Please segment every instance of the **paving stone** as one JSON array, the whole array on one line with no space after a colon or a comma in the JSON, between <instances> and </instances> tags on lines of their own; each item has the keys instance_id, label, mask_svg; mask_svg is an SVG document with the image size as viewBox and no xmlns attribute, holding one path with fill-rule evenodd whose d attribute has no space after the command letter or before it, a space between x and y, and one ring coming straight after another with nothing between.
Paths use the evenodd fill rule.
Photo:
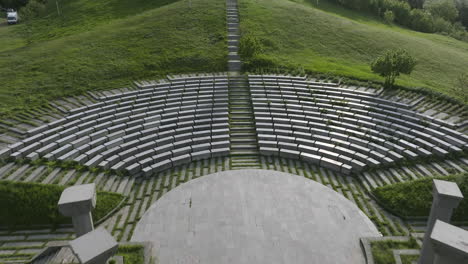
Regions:
<instances>
[{"instance_id":1,"label":"paving stone","mask_svg":"<svg viewBox=\"0 0 468 264\"><path fill-rule=\"evenodd\" d=\"M40 178L41 175L46 171L47 167L45 166L39 166L39 167L32 171L30 175L23 181L28 182L32 182L36 181L36 179Z\"/></svg>"},{"instance_id":2,"label":"paving stone","mask_svg":"<svg viewBox=\"0 0 468 264\"><path fill-rule=\"evenodd\" d=\"M44 243L45 242L7 242L3 244L2 247L42 247Z\"/></svg>"},{"instance_id":3,"label":"paving stone","mask_svg":"<svg viewBox=\"0 0 468 264\"><path fill-rule=\"evenodd\" d=\"M13 236L0 236L0 241L4 242L5 241L21 241L25 240L26 237L23 235L15 235Z\"/></svg>"},{"instance_id":4,"label":"paving stone","mask_svg":"<svg viewBox=\"0 0 468 264\"><path fill-rule=\"evenodd\" d=\"M14 181L19 180L29 168L29 165L27 164L25 165L24 165L19 168L14 172L8 176L7 180Z\"/></svg>"},{"instance_id":5,"label":"paving stone","mask_svg":"<svg viewBox=\"0 0 468 264\"><path fill-rule=\"evenodd\" d=\"M49 175L42 181L43 184L47 184L52 183L61 171L61 169L59 168L54 169L51 173L50 171Z\"/></svg>"}]
</instances>

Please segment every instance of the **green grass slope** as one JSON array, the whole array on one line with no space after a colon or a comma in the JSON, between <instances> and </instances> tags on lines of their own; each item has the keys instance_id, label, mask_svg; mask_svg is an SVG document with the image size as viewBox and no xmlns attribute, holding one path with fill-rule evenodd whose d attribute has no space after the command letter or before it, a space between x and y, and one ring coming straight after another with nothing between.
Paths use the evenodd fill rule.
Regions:
<instances>
[{"instance_id":1,"label":"green grass slope","mask_svg":"<svg viewBox=\"0 0 468 264\"><path fill-rule=\"evenodd\" d=\"M225 22L224 1L216 0L193 0L190 8L188 1L158 0L154 1L144 0L129 1L125 0L109 0L101 1L71 0L61 2L62 17L57 17L55 6L49 4L42 18L16 26L0 26L0 115L37 106L57 97L78 94L87 90L117 88L128 85L134 80L162 77L169 73L208 72L217 72L226 70L227 52L225 37Z\"/></svg>"},{"instance_id":2,"label":"green grass slope","mask_svg":"<svg viewBox=\"0 0 468 264\"><path fill-rule=\"evenodd\" d=\"M373 194L384 207L399 215L407 218L416 217L426 217L429 215L432 204L432 192L433 178L424 178L417 180L379 187L373 190ZM464 197L468 197L468 173L439 178L448 181L452 181L457 183ZM468 221L468 199L464 199L454 211L453 220L460 221Z\"/></svg>"},{"instance_id":3,"label":"green grass slope","mask_svg":"<svg viewBox=\"0 0 468 264\"><path fill-rule=\"evenodd\" d=\"M20 226L52 225L61 224L71 224L71 219L60 214L58 210L57 204L65 187L57 185L19 182L0 181L0 208L2 208L2 214L0 214L0 227L14 228ZM121 194L108 192L97 192L96 207L92 212L94 221L98 221L104 217L120 204L124 197Z\"/></svg>"},{"instance_id":4,"label":"green grass slope","mask_svg":"<svg viewBox=\"0 0 468 264\"><path fill-rule=\"evenodd\" d=\"M378 18L361 14L338 7L323 0L319 2L320 10L314 6L315 0L299 0L295 2L287 0L240 0L241 31L243 35L254 35L263 43L264 49L262 57L272 61L275 65L291 68L302 67L309 71L333 74L371 80L384 80L371 72L369 64L376 56L391 48L403 48L407 50L417 59L418 63L415 70L411 76L403 76L397 84L408 86L426 87L449 95L449 88L455 83L455 79L463 72L468 72L468 44L442 35L420 33L395 26L385 24Z\"/></svg>"}]
</instances>

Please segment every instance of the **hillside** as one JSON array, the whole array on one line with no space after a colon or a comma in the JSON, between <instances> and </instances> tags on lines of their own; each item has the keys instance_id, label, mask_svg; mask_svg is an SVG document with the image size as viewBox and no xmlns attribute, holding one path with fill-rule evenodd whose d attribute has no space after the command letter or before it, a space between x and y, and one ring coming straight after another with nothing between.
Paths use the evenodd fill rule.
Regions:
<instances>
[{"instance_id":1,"label":"hillside","mask_svg":"<svg viewBox=\"0 0 468 264\"><path fill-rule=\"evenodd\" d=\"M253 35L263 43L264 50L262 56L262 62L290 68L303 68L310 71L348 76L371 80L382 80L379 76L371 72L369 64L376 56L387 49L400 47L406 49L417 59L418 65L411 76L403 76L398 83L407 86L425 87L448 94L448 90L454 83L456 78L463 72L468 72L468 44L442 35L420 33L402 28L395 25L387 25L378 18L347 10L324 1L319 1L319 9L315 6L318 1L312 0L240 0L241 28L243 35Z\"/></svg>"},{"instance_id":2,"label":"hillside","mask_svg":"<svg viewBox=\"0 0 468 264\"><path fill-rule=\"evenodd\" d=\"M9 27L1 25L0 31L0 113L4 114L16 110L30 108L57 97L80 93L86 90L115 88L130 85L132 80L145 79L155 79L169 73L202 72L215 72L225 70L227 52L225 40L224 2L214 0L193 0L190 8L188 1L172 2L168 0L153 1L143 0L134 1L116 0L99 1L73 0L61 2L62 15L58 18L55 5L49 4L40 18L27 23Z\"/></svg>"}]
</instances>

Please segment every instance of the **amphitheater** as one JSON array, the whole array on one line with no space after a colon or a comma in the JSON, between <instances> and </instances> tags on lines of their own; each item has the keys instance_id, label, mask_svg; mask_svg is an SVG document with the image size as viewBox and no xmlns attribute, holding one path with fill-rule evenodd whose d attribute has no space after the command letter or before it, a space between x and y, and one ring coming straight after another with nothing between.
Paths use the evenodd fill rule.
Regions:
<instances>
[{"instance_id":1,"label":"amphitheater","mask_svg":"<svg viewBox=\"0 0 468 264\"><path fill-rule=\"evenodd\" d=\"M147 233L156 233L145 257L148 262L151 256L165 263L316 263L346 263L373 263L368 241L391 239L405 241L415 236L420 245L426 221L401 219L380 206L370 194L376 187L437 175L447 175L467 171L468 123L466 110L448 102L437 101L409 90L387 90L344 85L306 76L241 74L241 61L238 54L239 20L236 0L227 0L228 58L229 72L170 76L164 79L138 82L127 88L92 92L51 102L42 112L31 112L27 123L12 119L0 137L0 180L31 182L68 186L94 182L99 190L121 193L128 198L111 216L96 224L106 228L120 243L149 241ZM0 230L0 263L69 263L76 261L67 247L56 247L48 251L43 249L74 238L73 230L69 225L54 229L47 227L14 231ZM214 220L210 230L206 227L186 245L181 244L187 234L183 226L190 217L206 224L212 219L221 219L225 225ZM296 242L269 245L272 236L280 236L271 225L282 225L275 221L269 222L268 218L285 219L284 224L293 231L280 241L291 239ZM321 223L344 217L345 211L353 225L326 233L315 231ZM266 210L261 221L265 228L260 234L247 228L261 218L243 219L249 223L239 224L233 216L256 212ZM202 201L199 219L190 214L181 203L192 197ZM324 242L329 235L338 237L352 231L353 250L339 243ZM225 224L240 232L251 232L252 236L219 235L226 231ZM231 201L239 195L246 195L241 206ZM411 250L395 252L396 258L403 254L418 254ZM356 258L340 258L348 249ZM285 211L300 216L289 218L281 214ZM305 245L316 245L320 250L301 248ZM321 209L333 215L316 216ZM219 206L231 206L236 209L222 211ZM328 195L335 202L325 207ZM253 253L245 248L261 247ZM257 173L264 185L255 181ZM164 237L169 241L158 241L157 237ZM316 236L306 236L307 231Z\"/></svg>"}]
</instances>

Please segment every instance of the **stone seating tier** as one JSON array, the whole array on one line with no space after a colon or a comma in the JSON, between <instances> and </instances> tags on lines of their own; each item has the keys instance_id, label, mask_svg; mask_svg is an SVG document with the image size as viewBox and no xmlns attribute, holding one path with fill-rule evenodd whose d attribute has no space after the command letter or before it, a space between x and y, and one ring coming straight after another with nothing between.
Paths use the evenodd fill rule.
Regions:
<instances>
[{"instance_id":1,"label":"stone seating tier","mask_svg":"<svg viewBox=\"0 0 468 264\"><path fill-rule=\"evenodd\" d=\"M97 167L136 174L148 174L193 160L215 157L229 154L228 93L226 76L217 78L190 78L190 80L174 79L167 83L145 84L143 89L102 97L101 102L74 110L69 116L30 131L30 137L0 153L3 157L9 155L16 159L25 158L33 160L40 158L63 161L74 161L89 167Z\"/></svg>"},{"instance_id":2,"label":"stone seating tier","mask_svg":"<svg viewBox=\"0 0 468 264\"><path fill-rule=\"evenodd\" d=\"M445 156L451 153L462 152L468 148L468 137L454 130L444 127L430 119L422 119L420 114L410 110L408 105L383 99L369 92L355 91L329 84L323 85L313 82L285 77L263 76L256 75L249 78L256 128L261 153L267 155L275 155L309 160L314 163L342 173L358 172L367 168L396 162L405 158L410 159L434 155ZM311 156L304 158L306 154Z\"/></svg>"},{"instance_id":3,"label":"stone seating tier","mask_svg":"<svg viewBox=\"0 0 468 264\"><path fill-rule=\"evenodd\" d=\"M451 136L444 135L433 129L412 123L412 122L401 119L378 114L370 111L367 111L367 119L372 121L375 123L385 125L392 125L397 128L403 128L407 127L415 133L419 133L419 136L424 135L427 140L433 141L437 144L441 144L450 150L458 152L463 151L460 147L464 148L468 147L466 143ZM307 114L311 114L317 116L327 116L329 112L336 113L335 118L341 118L341 116L356 116L361 118L359 119L366 119L364 116L356 114L352 114L353 109L350 108L345 111L333 110L329 111L329 108L332 108L332 103L328 102L329 103L316 104L312 107L309 107ZM262 101L264 106L271 105L283 108L288 108L288 111L284 110L281 112L290 112L299 109L304 109L304 102L297 102L297 104L282 103L280 99L269 98L263 99L254 98L254 105L259 105ZM447 139L456 144L455 146L445 143L439 139L435 139L434 135L442 135ZM419 131L419 130L428 131L431 135ZM316 111L309 111L313 109Z\"/></svg>"}]
</instances>

